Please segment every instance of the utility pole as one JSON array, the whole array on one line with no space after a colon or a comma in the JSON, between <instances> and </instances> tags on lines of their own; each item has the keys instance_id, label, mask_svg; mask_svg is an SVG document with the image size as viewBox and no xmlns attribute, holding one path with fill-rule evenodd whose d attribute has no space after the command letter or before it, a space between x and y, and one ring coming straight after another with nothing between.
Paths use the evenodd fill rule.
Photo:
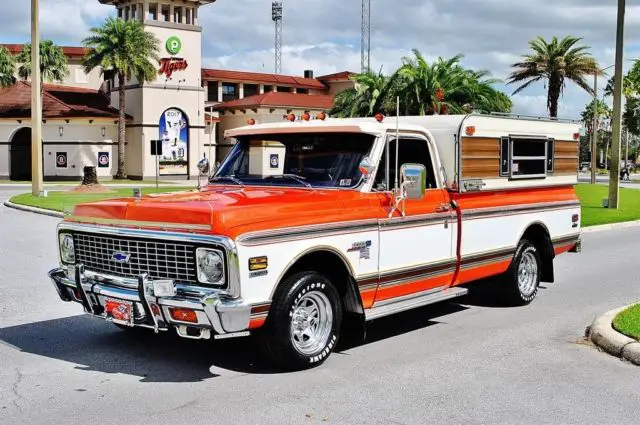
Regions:
<instances>
[{"instance_id":1,"label":"utility pole","mask_svg":"<svg viewBox=\"0 0 640 425\"><path fill-rule=\"evenodd\" d=\"M40 43L39 24L39 0L31 0L31 130L32 138L31 142L32 168L32 195L38 197L42 195L43 191L42 141L42 100L40 94L41 79L40 66L40 56L39 47Z\"/></svg>"},{"instance_id":2,"label":"utility pole","mask_svg":"<svg viewBox=\"0 0 640 425\"><path fill-rule=\"evenodd\" d=\"M274 21L275 25L275 74L282 74L282 31L283 9L283 1L273 1L272 4L272 20Z\"/></svg>"},{"instance_id":3,"label":"utility pole","mask_svg":"<svg viewBox=\"0 0 640 425\"><path fill-rule=\"evenodd\" d=\"M614 89L612 139L612 157L609 181L609 188L608 209L619 209L619 185L621 146L622 104L624 39L624 28L626 0L618 0L617 32L616 41L616 53L615 66Z\"/></svg>"},{"instance_id":4,"label":"utility pole","mask_svg":"<svg viewBox=\"0 0 640 425\"><path fill-rule=\"evenodd\" d=\"M597 175L596 171L597 167L597 137L599 116L598 99L597 84L598 80L598 76L597 71L594 75L594 110L592 127L591 168L591 173L590 184L596 184L597 180Z\"/></svg>"},{"instance_id":5,"label":"utility pole","mask_svg":"<svg viewBox=\"0 0 640 425\"><path fill-rule=\"evenodd\" d=\"M627 126L626 128L625 135L626 133L625 142L625 151L624 164L625 170L628 166L628 159L629 141L629 137L630 137L629 133L629 129Z\"/></svg>"},{"instance_id":6,"label":"utility pole","mask_svg":"<svg viewBox=\"0 0 640 425\"><path fill-rule=\"evenodd\" d=\"M371 67L370 58L371 34L371 0L362 0L361 25L361 72L364 73L369 71Z\"/></svg>"}]
</instances>

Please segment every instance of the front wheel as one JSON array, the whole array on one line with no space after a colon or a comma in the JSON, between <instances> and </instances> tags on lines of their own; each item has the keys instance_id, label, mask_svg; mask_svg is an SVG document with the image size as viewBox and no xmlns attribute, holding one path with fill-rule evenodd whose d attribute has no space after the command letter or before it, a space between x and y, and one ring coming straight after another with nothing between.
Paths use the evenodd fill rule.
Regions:
<instances>
[{"instance_id":1,"label":"front wheel","mask_svg":"<svg viewBox=\"0 0 640 425\"><path fill-rule=\"evenodd\" d=\"M309 368L323 363L334 349L338 339L342 315L342 309L339 294L331 282L323 276L313 272L304 272L292 276L283 282L275 294L270 313L262 333L262 342L266 353L274 363L287 369L297 370Z\"/></svg>"},{"instance_id":2,"label":"front wheel","mask_svg":"<svg viewBox=\"0 0 640 425\"><path fill-rule=\"evenodd\" d=\"M505 302L511 305L526 305L532 302L537 295L542 273L542 264L539 252L536 247L530 241L523 239L518 245L514 258L509 268L503 277L505 287L502 292Z\"/></svg>"}]
</instances>

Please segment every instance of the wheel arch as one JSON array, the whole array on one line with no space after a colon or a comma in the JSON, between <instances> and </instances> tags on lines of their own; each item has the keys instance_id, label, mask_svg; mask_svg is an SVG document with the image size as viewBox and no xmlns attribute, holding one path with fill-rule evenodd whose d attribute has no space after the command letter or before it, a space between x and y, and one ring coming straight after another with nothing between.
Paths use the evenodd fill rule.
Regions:
<instances>
[{"instance_id":1,"label":"wheel arch","mask_svg":"<svg viewBox=\"0 0 640 425\"><path fill-rule=\"evenodd\" d=\"M527 226L521 233L518 239L518 244L522 239L526 239L533 243L540 253L542 264L542 269L541 282L554 283L554 272L553 261L555 257L555 252L548 227L541 221L534 221Z\"/></svg>"},{"instance_id":2,"label":"wheel arch","mask_svg":"<svg viewBox=\"0 0 640 425\"><path fill-rule=\"evenodd\" d=\"M296 273L304 271L313 271L323 275L329 279L336 287L342 298L344 309L350 313L364 314L362 300L355 279L355 273L353 268L348 260L343 253L334 247L328 246L317 246L303 251L294 257L288 264L281 273L273 290L270 298L272 299L279 287L286 278ZM322 267L318 267L317 264L322 264Z\"/></svg>"}]
</instances>

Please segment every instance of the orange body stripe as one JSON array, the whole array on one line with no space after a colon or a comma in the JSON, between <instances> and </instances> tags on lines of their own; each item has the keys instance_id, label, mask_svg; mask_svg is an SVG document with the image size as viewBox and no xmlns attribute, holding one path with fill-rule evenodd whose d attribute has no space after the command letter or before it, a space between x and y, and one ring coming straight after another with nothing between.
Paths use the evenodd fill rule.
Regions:
<instances>
[{"instance_id":1,"label":"orange body stripe","mask_svg":"<svg viewBox=\"0 0 640 425\"><path fill-rule=\"evenodd\" d=\"M453 273L448 273L443 275L434 277L424 280L420 280L404 284L392 286L383 286L379 287L376 297L376 301L381 301L412 294L443 286L446 286L450 284L452 279Z\"/></svg>"},{"instance_id":2,"label":"orange body stripe","mask_svg":"<svg viewBox=\"0 0 640 425\"><path fill-rule=\"evenodd\" d=\"M468 269L464 269L460 271L458 282L456 282L456 285L464 284L485 278L501 274L507 271L508 268L511 263L511 260L504 260L498 262L484 265Z\"/></svg>"}]
</instances>

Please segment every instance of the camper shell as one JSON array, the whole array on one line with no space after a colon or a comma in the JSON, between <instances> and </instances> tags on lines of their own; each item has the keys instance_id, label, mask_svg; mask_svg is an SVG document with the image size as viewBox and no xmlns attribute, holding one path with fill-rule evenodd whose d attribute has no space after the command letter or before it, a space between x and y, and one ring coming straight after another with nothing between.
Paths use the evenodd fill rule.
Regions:
<instances>
[{"instance_id":1,"label":"camper shell","mask_svg":"<svg viewBox=\"0 0 640 425\"><path fill-rule=\"evenodd\" d=\"M393 135L396 131L402 135L418 132L430 139L437 149L442 180L447 189L458 193L541 187L568 186L578 184L579 142L584 129L579 121L504 114L469 114L465 115L447 115L400 117L368 118L314 120L253 125L226 131L225 137L230 138L260 132L264 134L288 132L313 131L323 132L332 131L369 133L380 136Z\"/></svg>"}]
</instances>

